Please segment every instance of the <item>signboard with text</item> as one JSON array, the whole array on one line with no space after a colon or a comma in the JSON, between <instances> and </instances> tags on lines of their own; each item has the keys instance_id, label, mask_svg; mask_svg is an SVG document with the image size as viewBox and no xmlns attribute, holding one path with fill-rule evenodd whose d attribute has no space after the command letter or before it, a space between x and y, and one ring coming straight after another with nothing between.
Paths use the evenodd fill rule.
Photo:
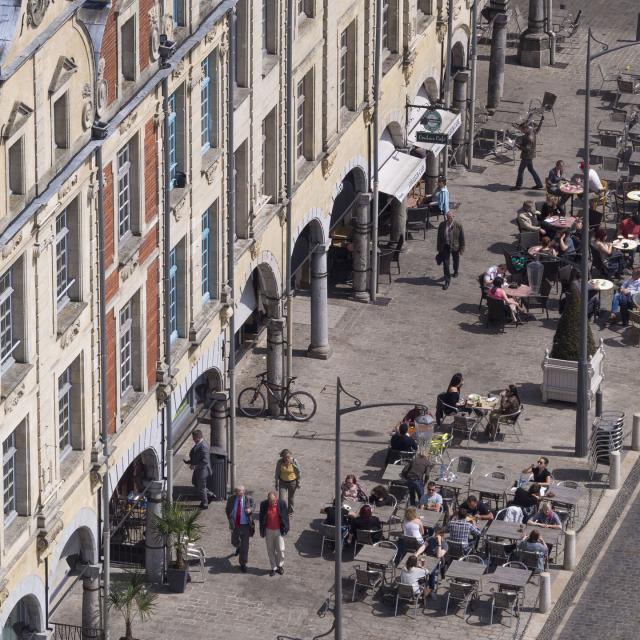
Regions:
<instances>
[{"instance_id":1,"label":"signboard with text","mask_svg":"<svg viewBox=\"0 0 640 640\"><path fill-rule=\"evenodd\" d=\"M445 133L434 133L427 131L416 131L416 140L419 142L441 144L448 144L448 135Z\"/></svg>"}]
</instances>

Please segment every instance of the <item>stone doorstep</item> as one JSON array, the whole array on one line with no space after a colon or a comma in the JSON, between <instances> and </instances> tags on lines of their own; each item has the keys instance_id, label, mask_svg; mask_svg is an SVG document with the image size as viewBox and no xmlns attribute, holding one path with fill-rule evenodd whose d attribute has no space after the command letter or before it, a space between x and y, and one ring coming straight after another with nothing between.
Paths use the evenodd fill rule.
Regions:
<instances>
[{"instance_id":1,"label":"stone doorstep","mask_svg":"<svg viewBox=\"0 0 640 640\"><path fill-rule=\"evenodd\" d=\"M607 516L619 492L612 490L606 489L593 515L576 540L576 569L581 561L590 543ZM574 571L559 570L551 583L551 608L549 613L543 614L535 611L531 616L522 640L536 640L568 584ZM621 489L635 464L640 457L640 453L629 449L621 465ZM602 549L592 566L579 590L580 592L583 586L599 563L604 549ZM630 499L621 516L608 537L609 541L619 526L632 501ZM563 624L573 607L569 607L562 618ZM637 487L632 493L634 497L640 489ZM561 630L561 624L556 631Z\"/></svg>"}]
</instances>

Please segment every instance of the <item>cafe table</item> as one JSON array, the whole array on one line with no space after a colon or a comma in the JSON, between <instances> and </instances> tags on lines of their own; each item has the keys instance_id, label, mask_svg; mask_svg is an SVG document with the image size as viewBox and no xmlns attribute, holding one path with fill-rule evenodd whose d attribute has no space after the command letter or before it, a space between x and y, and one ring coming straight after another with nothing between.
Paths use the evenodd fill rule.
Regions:
<instances>
[{"instance_id":1,"label":"cafe table","mask_svg":"<svg viewBox=\"0 0 640 640\"><path fill-rule=\"evenodd\" d=\"M493 584L497 584L501 588L511 588L523 592L531 576L531 571L513 567L498 566L495 571L487 576L488 581Z\"/></svg>"},{"instance_id":2,"label":"cafe table","mask_svg":"<svg viewBox=\"0 0 640 640\"><path fill-rule=\"evenodd\" d=\"M395 567L394 560L397 552L396 549L366 544L362 546L356 554L354 560L367 564L367 570L370 567L383 570L383 579L386 583L386 569L391 567L392 581L395 574Z\"/></svg>"},{"instance_id":3,"label":"cafe table","mask_svg":"<svg viewBox=\"0 0 640 640\"><path fill-rule=\"evenodd\" d=\"M404 480L400 475L404 467L404 464L390 464L386 466L386 467L381 479L387 482L404 482Z\"/></svg>"},{"instance_id":4,"label":"cafe table","mask_svg":"<svg viewBox=\"0 0 640 640\"><path fill-rule=\"evenodd\" d=\"M608 291L612 289L614 285L611 281L604 279L592 279L588 281L588 285L590 290L597 291L599 304L600 304L601 300L601 293L604 291Z\"/></svg>"},{"instance_id":5,"label":"cafe table","mask_svg":"<svg viewBox=\"0 0 640 640\"><path fill-rule=\"evenodd\" d=\"M514 288L509 287L505 288L505 292L510 296L518 298L524 298L532 296L532 290L530 286L521 283L518 287Z\"/></svg>"},{"instance_id":6,"label":"cafe table","mask_svg":"<svg viewBox=\"0 0 640 640\"><path fill-rule=\"evenodd\" d=\"M601 120L597 126L597 130L602 133L608 133L616 135L623 135L625 131L626 127L626 122L621 122L609 120Z\"/></svg>"},{"instance_id":7,"label":"cafe table","mask_svg":"<svg viewBox=\"0 0 640 640\"><path fill-rule=\"evenodd\" d=\"M434 529L437 525L442 523L444 515L444 513L432 510L418 510L418 516L422 522L425 528Z\"/></svg>"},{"instance_id":8,"label":"cafe table","mask_svg":"<svg viewBox=\"0 0 640 640\"><path fill-rule=\"evenodd\" d=\"M502 501L506 501L506 495L509 490L514 484L514 478L506 478L504 479L491 477L479 476L473 478L471 482L470 490L479 494L480 499L484 496L496 499L496 502Z\"/></svg>"},{"instance_id":9,"label":"cafe table","mask_svg":"<svg viewBox=\"0 0 640 640\"><path fill-rule=\"evenodd\" d=\"M577 195L582 195L583 191L583 186L569 182L564 182L559 185L559 189L561 193L571 196L571 213L573 213L574 201L574 197Z\"/></svg>"},{"instance_id":10,"label":"cafe table","mask_svg":"<svg viewBox=\"0 0 640 640\"><path fill-rule=\"evenodd\" d=\"M471 478L471 474L453 472L455 477L444 479L445 478L435 479L436 485L442 488L451 488L455 493L456 505L458 502L459 496L461 491L467 491Z\"/></svg>"},{"instance_id":11,"label":"cafe table","mask_svg":"<svg viewBox=\"0 0 640 640\"><path fill-rule=\"evenodd\" d=\"M489 413L496 408L499 398L495 396L488 396L484 397L479 394L472 394L467 395L466 403L466 407L472 409L476 414L480 416L476 429L479 430L485 426Z\"/></svg>"},{"instance_id":12,"label":"cafe table","mask_svg":"<svg viewBox=\"0 0 640 640\"><path fill-rule=\"evenodd\" d=\"M576 223L577 218L573 216L552 216L545 219L545 222L557 229L567 229L572 227Z\"/></svg>"},{"instance_id":13,"label":"cafe table","mask_svg":"<svg viewBox=\"0 0 640 640\"><path fill-rule=\"evenodd\" d=\"M638 246L638 241L630 238L618 238L612 242L613 247L625 253L634 253Z\"/></svg>"},{"instance_id":14,"label":"cafe table","mask_svg":"<svg viewBox=\"0 0 640 640\"><path fill-rule=\"evenodd\" d=\"M625 106L629 105L636 106L640 106L640 94L628 94L624 93L619 95L618 101L616 106L621 106L619 105Z\"/></svg>"},{"instance_id":15,"label":"cafe table","mask_svg":"<svg viewBox=\"0 0 640 640\"><path fill-rule=\"evenodd\" d=\"M640 190L635 190L627 192L626 197L629 200L636 202L640 202ZM640 132L639 130L639 134L640 136Z\"/></svg>"},{"instance_id":16,"label":"cafe table","mask_svg":"<svg viewBox=\"0 0 640 640\"><path fill-rule=\"evenodd\" d=\"M524 537L525 533L525 527L522 523L509 522L494 520L488 528L485 534L487 538L492 538L514 540L518 540Z\"/></svg>"},{"instance_id":17,"label":"cafe table","mask_svg":"<svg viewBox=\"0 0 640 640\"><path fill-rule=\"evenodd\" d=\"M446 571L446 577L453 580L453 579L471 582L480 582L486 571L486 565L477 563L460 560L454 560L449 566Z\"/></svg>"},{"instance_id":18,"label":"cafe table","mask_svg":"<svg viewBox=\"0 0 640 640\"><path fill-rule=\"evenodd\" d=\"M418 558L418 568L426 569L424 570L429 574L433 572L439 565L439 561L436 557L423 554ZM406 567L406 563L409 557L416 554L410 553L406 553L398 564L399 567Z\"/></svg>"}]
</instances>

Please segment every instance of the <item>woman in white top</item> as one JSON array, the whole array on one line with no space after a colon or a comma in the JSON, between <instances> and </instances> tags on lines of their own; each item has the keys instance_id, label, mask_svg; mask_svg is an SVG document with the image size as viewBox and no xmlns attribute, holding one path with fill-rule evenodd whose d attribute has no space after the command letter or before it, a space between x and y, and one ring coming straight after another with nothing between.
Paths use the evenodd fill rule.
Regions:
<instances>
[{"instance_id":1,"label":"woman in white top","mask_svg":"<svg viewBox=\"0 0 640 640\"><path fill-rule=\"evenodd\" d=\"M412 585L414 594L421 594L425 598L427 591L426 583L427 579L427 575L425 569L418 567L418 561L417 556L413 555L407 559L405 568L401 570L400 579L400 584Z\"/></svg>"},{"instance_id":2,"label":"woman in white top","mask_svg":"<svg viewBox=\"0 0 640 640\"><path fill-rule=\"evenodd\" d=\"M403 534L408 537L415 538L418 542L420 546L416 552L416 556L424 552L426 546L424 539L424 526L417 514L417 509L411 506L406 509L405 516L402 525Z\"/></svg>"}]
</instances>

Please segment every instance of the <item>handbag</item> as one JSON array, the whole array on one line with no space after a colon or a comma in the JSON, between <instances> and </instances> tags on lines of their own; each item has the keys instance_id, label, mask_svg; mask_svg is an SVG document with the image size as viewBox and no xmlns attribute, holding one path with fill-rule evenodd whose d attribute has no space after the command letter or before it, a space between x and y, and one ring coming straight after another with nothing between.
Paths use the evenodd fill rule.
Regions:
<instances>
[{"instance_id":1,"label":"handbag","mask_svg":"<svg viewBox=\"0 0 640 640\"><path fill-rule=\"evenodd\" d=\"M435 257L436 263L439 265L441 265L443 261L443 256L440 254L442 253L437 253Z\"/></svg>"},{"instance_id":2,"label":"handbag","mask_svg":"<svg viewBox=\"0 0 640 640\"><path fill-rule=\"evenodd\" d=\"M250 537L253 537L255 534L255 520L252 518L250 518L249 523L249 533Z\"/></svg>"}]
</instances>

